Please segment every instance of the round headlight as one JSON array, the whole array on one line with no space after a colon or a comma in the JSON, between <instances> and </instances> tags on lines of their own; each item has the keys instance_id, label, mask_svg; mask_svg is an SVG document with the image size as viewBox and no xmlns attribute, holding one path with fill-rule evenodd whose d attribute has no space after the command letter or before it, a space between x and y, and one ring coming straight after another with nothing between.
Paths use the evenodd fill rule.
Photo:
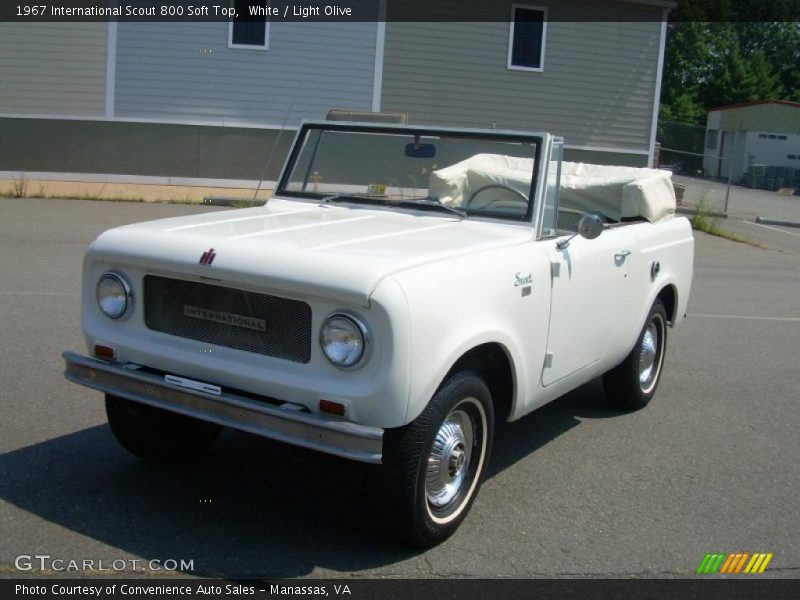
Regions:
<instances>
[{"instance_id":1,"label":"round headlight","mask_svg":"<svg viewBox=\"0 0 800 600\"><path fill-rule=\"evenodd\" d=\"M341 314L333 314L325 321L320 334L320 342L325 356L337 367L346 368L354 366L363 358L367 341L367 335L365 326L353 317Z\"/></svg>"},{"instance_id":2,"label":"round headlight","mask_svg":"<svg viewBox=\"0 0 800 600\"><path fill-rule=\"evenodd\" d=\"M96 295L98 304L102 312L111 319L117 319L123 316L128 309L129 301L132 297L130 285L120 276L114 273L107 273L102 276L98 282L96 290Z\"/></svg>"}]
</instances>

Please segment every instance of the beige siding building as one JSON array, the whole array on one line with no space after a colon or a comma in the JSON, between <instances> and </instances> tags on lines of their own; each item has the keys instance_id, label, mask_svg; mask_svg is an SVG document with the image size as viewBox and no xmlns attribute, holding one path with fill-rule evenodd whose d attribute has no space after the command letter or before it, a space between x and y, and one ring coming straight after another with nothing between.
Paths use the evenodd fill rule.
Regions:
<instances>
[{"instance_id":1,"label":"beige siding building","mask_svg":"<svg viewBox=\"0 0 800 600\"><path fill-rule=\"evenodd\" d=\"M106 98L107 24L82 22L64 23L21 23L1 22L0 27L0 111L5 114L46 115L104 115Z\"/></svg>"},{"instance_id":2,"label":"beige siding building","mask_svg":"<svg viewBox=\"0 0 800 600\"><path fill-rule=\"evenodd\" d=\"M383 75L382 110L407 112L412 123L549 131L564 137L569 159L622 164L646 165L651 155L663 57L664 11L670 3L595 2L585 1L532 0L530 4L516 1L486 3L486 22L446 22L441 23L387 22ZM526 39L522 39L519 64L513 60L515 25L525 18L543 21L528 37L529 54L524 56Z\"/></svg>"},{"instance_id":3,"label":"beige siding building","mask_svg":"<svg viewBox=\"0 0 800 600\"><path fill-rule=\"evenodd\" d=\"M473 21L456 23L448 13L434 23L429 0L351 0L374 12L376 19L345 23L265 21L260 29L226 22L90 22L23 24L0 24L0 177L14 177L24 171L32 177L160 180L193 179L214 185L223 179L247 186L263 177L274 181L294 130L302 119L323 119L330 109L406 113L411 124L497 128L552 132L565 138L567 159L610 164L648 165L653 152L667 16L674 2L658 0L462 0L457 4ZM408 14L431 14L429 22L408 21ZM263 167L275 144L276 151L268 173Z\"/></svg>"}]
</instances>

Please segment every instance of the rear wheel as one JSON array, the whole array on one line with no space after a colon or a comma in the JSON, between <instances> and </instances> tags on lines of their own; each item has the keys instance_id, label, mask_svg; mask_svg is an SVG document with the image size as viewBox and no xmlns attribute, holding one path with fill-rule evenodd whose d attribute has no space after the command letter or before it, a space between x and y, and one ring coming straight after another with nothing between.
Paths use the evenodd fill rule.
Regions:
<instances>
[{"instance_id":1,"label":"rear wheel","mask_svg":"<svg viewBox=\"0 0 800 600\"><path fill-rule=\"evenodd\" d=\"M135 455L148 461L159 462L172 462L194 458L204 453L217 438L222 428L221 426L108 394L106 394L106 411L110 427L115 437L122 446Z\"/></svg>"},{"instance_id":2,"label":"rear wheel","mask_svg":"<svg viewBox=\"0 0 800 600\"><path fill-rule=\"evenodd\" d=\"M400 537L415 546L427 547L440 543L451 535L465 518L482 482L491 451L493 416L491 396L485 382L471 371L462 371L448 379L437 392L421 415L406 427L387 431L385 436L384 471L388 504L391 508L390 519Z\"/></svg>"},{"instance_id":3,"label":"rear wheel","mask_svg":"<svg viewBox=\"0 0 800 600\"><path fill-rule=\"evenodd\" d=\"M606 395L610 403L625 410L637 410L647 405L654 395L660 379L665 355L667 336L667 317L665 308L661 300L656 300L647 318L636 344L630 353L622 363L605 374L603 378Z\"/></svg>"}]
</instances>

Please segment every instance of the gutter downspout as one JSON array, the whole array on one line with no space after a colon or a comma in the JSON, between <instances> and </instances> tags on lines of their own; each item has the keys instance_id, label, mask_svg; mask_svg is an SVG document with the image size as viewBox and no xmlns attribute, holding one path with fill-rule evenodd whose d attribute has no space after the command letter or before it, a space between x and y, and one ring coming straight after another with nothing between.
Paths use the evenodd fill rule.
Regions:
<instances>
[{"instance_id":1,"label":"gutter downspout","mask_svg":"<svg viewBox=\"0 0 800 600\"><path fill-rule=\"evenodd\" d=\"M378 4L378 8L375 51L373 81L372 103L371 108L372 112L381 112L381 106L382 86L385 42L386 20L386 0L379 0Z\"/></svg>"},{"instance_id":2,"label":"gutter downspout","mask_svg":"<svg viewBox=\"0 0 800 600\"><path fill-rule=\"evenodd\" d=\"M110 19L107 23L106 74L105 91L105 117L108 119L113 119L115 114L115 96L116 74L117 34L118 22ZM111 8L116 6L117 2L110 3Z\"/></svg>"}]
</instances>

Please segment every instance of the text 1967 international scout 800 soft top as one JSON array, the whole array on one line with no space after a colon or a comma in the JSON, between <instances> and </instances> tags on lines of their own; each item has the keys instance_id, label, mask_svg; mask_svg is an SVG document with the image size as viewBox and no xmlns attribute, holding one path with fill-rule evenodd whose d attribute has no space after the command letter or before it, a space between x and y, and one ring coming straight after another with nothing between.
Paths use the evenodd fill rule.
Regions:
<instances>
[{"instance_id":1,"label":"text 1967 international scout 800 soft top","mask_svg":"<svg viewBox=\"0 0 800 600\"><path fill-rule=\"evenodd\" d=\"M668 172L561 162L563 141L548 134L319 122L302 125L271 200L263 207L175 218L121 227L103 233L88 247L83 268L82 324L91 358L65 351L67 378L104 393L110 428L124 448L147 460L187 458L209 447L223 426L356 460L381 464L386 502L399 533L417 545L432 545L448 537L466 516L489 462L495 421L516 419L602 374L608 400L629 410L645 406L655 394L664 363L668 327L684 319L692 280L693 238L688 220L674 216L675 198Z\"/></svg>"}]
</instances>

